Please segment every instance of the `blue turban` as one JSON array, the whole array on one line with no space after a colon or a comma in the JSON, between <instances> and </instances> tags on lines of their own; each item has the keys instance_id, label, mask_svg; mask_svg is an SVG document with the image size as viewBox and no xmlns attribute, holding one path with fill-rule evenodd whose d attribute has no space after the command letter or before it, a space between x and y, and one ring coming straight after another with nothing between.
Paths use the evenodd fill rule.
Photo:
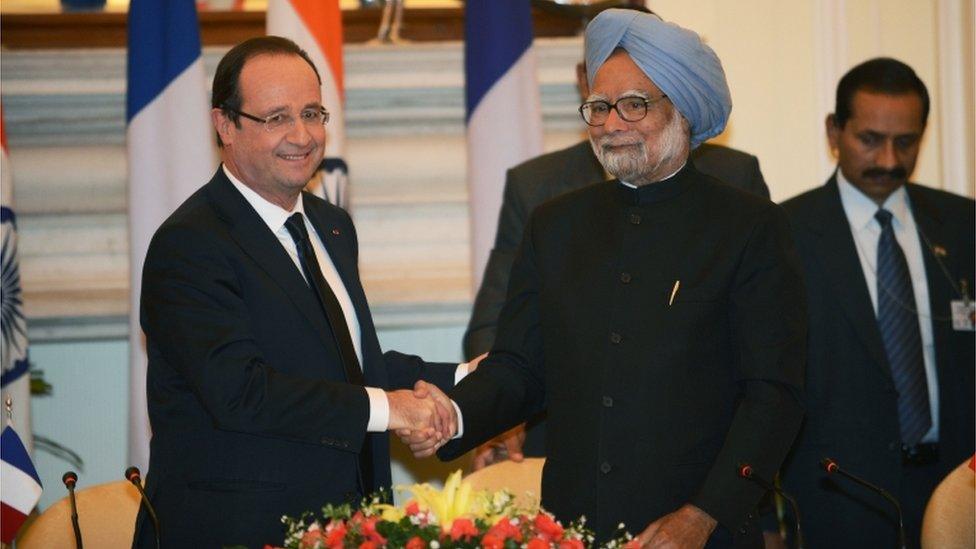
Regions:
<instances>
[{"instance_id":1,"label":"blue turban","mask_svg":"<svg viewBox=\"0 0 976 549\"><path fill-rule=\"evenodd\" d=\"M602 12L590 22L585 31L585 56L588 84L592 87L594 76L617 47L625 49L636 64L669 98L675 107L689 122L692 148L724 131L731 109L731 99L724 71L715 52L694 32L664 21L656 15L625 9L610 9Z\"/></svg>"}]
</instances>

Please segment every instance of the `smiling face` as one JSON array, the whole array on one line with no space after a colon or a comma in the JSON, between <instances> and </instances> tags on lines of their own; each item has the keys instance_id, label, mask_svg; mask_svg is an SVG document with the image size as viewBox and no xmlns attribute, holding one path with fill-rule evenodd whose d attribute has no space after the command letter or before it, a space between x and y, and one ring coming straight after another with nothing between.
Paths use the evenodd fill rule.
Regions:
<instances>
[{"instance_id":1,"label":"smiling face","mask_svg":"<svg viewBox=\"0 0 976 549\"><path fill-rule=\"evenodd\" d=\"M649 103L646 117L633 123L623 120L615 110L611 110L604 126L588 126L589 137L595 153L606 170L617 178L635 185L641 185L661 180L675 172L686 162L690 149L688 124L668 99L664 98ZM601 100L613 103L622 97L635 96L653 100L664 95L634 62L626 51L617 49L597 71L587 100Z\"/></svg>"},{"instance_id":2,"label":"smiling face","mask_svg":"<svg viewBox=\"0 0 976 549\"><path fill-rule=\"evenodd\" d=\"M907 182L915 167L924 130L923 104L921 99L916 93L888 94L859 90L853 96L851 102L851 116L842 127L836 127L833 115L827 118L828 137L831 147L837 151L839 167L846 179L881 206L889 195Z\"/></svg>"},{"instance_id":3,"label":"smiling face","mask_svg":"<svg viewBox=\"0 0 976 549\"><path fill-rule=\"evenodd\" d=\"M236 124L222 109L212 109L213 121L223 143L222 159L226 167L242 182L267 200L289 210L293 207L298 196L319 166L324 152L325 128L320 124L305 124L299 120L302 110L321 108L321 92L316 75L307 62L297 55L260 54L247 60L240 73L239 84L241 99L240 111L263 118L275 114L286 114L296 121L294 125L267 132L263 123L240 117Z\"/></svg>"}]
</instances>

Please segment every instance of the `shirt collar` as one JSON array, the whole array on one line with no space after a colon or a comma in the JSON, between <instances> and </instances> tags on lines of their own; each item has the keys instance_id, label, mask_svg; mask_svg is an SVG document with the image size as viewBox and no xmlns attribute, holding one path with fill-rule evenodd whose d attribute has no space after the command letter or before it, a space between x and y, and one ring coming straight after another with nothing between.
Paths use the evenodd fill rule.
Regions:
<instances>
[{"instance_id":1,"label":"shirt collar","mask_svg":"<svg viewBox=\"0 0 976 549\"><path fill-rule=\"evenodd\" d=\"M879 208L877 204L847 180L839 168L835 171L842 204L850 225L856 230L862 230L877 223L874 217ZM881 207L892 213L895 221L895 226L907 227L910 215L908 197L904 185L892 192Z\"/></svg>"},{"instance_id":2,"label":"shirt collar","mask_svg":"<svg viewBox=\"0 0 976 549\"><path fill-rule=\"evenodd\" d=\"M295 213L302 213L304 217L303 198L301 194L299 196L294 207L291 211L286 210L262 197L256 192L238 179L227 169L226 165L222 165L221 167L228 178L265 223L274 233L278 233L289 217Z\"/></svg>"}]
</instances>

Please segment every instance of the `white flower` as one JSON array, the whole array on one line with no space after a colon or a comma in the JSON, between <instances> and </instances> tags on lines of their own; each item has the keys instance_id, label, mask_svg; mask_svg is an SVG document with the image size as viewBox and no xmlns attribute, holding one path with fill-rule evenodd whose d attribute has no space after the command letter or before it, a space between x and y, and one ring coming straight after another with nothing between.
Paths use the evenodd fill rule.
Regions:
<instances>
[{"instance_id":1,"label":"white flower","mask_svg":"<svg viewBox=\"0 0 976 549\"><path fill-rule=\"evenodd\" d=\"M432 540L429 544L430 549L439 549L440 545L438 541L436 540Z\"/></svg>"}]
</instances>

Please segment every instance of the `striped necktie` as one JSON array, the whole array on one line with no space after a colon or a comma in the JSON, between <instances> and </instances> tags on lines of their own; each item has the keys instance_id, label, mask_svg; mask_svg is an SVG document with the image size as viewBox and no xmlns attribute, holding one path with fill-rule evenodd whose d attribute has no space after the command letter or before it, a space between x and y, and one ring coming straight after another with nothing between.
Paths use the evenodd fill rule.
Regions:
<instances>
[{"instance_id":1,"label":"striped necktie","mask_svg":"<svg viewBox=\"0 0 976 549\"><path fill-rule=\"evenodd\" d=\"M895 387L898 393L898 411L902 441L905 445L916 445L931 427L932 421L919 324L911 277L905 256L895 237L892 225L892 213L884 209L879 209L875 216L882 229L878 244L877 267L878 324L890 366Z\"/></svg>"}]
</instances>

